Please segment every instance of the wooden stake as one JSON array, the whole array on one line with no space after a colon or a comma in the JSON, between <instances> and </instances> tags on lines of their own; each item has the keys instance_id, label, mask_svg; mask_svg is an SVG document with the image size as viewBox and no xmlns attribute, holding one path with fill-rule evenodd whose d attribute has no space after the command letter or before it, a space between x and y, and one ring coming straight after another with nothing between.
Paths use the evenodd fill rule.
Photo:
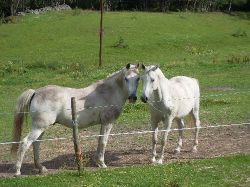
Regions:
<instances>
[{"instance_id":1,"label":"wooden stake","mask_svg":"<svg viewBox=\"0 0 250 187\"><path fill-rule=\"evenodd\" d=\"M99 52L99 67L103 66L102 65L102 60L103 62L102 55L102 49L103 33L103 7L104 3L103 0L100 0L100 7L101 15L100 22L100 26L99 30L100 29L99 33L100 37Z\"/></svg>"}]
</instances>

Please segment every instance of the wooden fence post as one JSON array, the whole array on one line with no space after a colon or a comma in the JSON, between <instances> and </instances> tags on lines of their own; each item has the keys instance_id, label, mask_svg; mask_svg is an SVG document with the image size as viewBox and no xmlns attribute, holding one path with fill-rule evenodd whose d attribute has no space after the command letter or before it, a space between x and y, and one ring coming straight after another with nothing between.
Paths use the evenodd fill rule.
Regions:
<instances>
[{"instance_id":1,"label":"wooden fence post","mask_svg":"<svg viewBox=\"0 0 250 187\"><path fill-rule=\"evenodd\" d=\"M82 162L82 156L80 147L79 142L78 129L78 125L76 119L76 106L75 97L72 97L71 100L71 108L72 114L73 130L73 138L75 153L76 162L78 167L78 171L80 174Z\"/></svg>"},{"instance_id":2,"label":"wooden fence post","mask_svg":"<svg viewBox=\"0 0 250 187\"><path fill-rule=\"evenodd\" d=\"M99 33L100 39L99 43L100 41L99 46L99 67L103 66L102 65L103 60L102 57L102 51L103 35L103 18L104 4L103 0L100 0L100 11L101 15L100 20L100 24Z\"/></svg>"}]
</instances>

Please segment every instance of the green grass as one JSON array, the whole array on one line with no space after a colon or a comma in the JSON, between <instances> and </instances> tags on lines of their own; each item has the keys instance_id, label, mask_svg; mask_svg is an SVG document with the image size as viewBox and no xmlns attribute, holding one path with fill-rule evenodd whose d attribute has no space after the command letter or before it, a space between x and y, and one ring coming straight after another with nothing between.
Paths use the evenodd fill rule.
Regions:
<instances>
[{"instance_id":1,"label":"green grass","mask_svg":"<svg viewBox=\"0 0 250 187\"><path fill-rule=\"evenodd\" d=\"M249 104L250 98L250 20L235 16L231 16L221 13L171 13L167 14L157 13L119 12L104 13L104 60L102 68L98 68L98 61L99 37L98 33L99 21L99 13L90 11L73 10L62 12L53 12L43 15L31 15L17 18L14 24L0 24L0 142L11 141L12 115L15 105L16 98L27 88L36 88L50 84L54 84L71 87L84 87L120 69L128 63L158 64L168 78L178 75L192 76L199 80L202 94L201 105L201 117L202 125L214 123L224 124L246 122L250 120ZM237 156L207 160L172 164L152 167L148 166L122 168L84 172L80 177L73 172L63 172L58 175L0 180L0 186L50 186L54 185L63 186L182 186L249 186L249 155ZM114 127L118 132L120 128L126 128L126 131L138 129L149 129L148 121L149 115L146 105L139 101L134 105L126 105L122 114ZM65 136L64 128L58 126L58 131L54 134L48 132L48 137ZM98 126L87 130L99 132ZM10 155L4 155L0 160L8 160ZM139 85L138 96L140 95L141 84ZM211 96L211 94L223 94L219 96Z\"/></svg>"},{"instance_id":2,"label":"green grass","mask_svg":"<svg viewBox=\"0 0 250 187\"><path fill-rule=\"evenodd\" d=\"M5 130L0 133L0 140L10 140L12 121L12 113L14 109L16 99L26 88L36 88L50 84L56 84L71 87L84 87L100 79L104 78L111 73L120 69L129 62L133 63L158 64L167 77L179 75L191 76L199 79L202 95L224 93L228 95L218 97L202 98L201 105L201 118L204 125L211 123L221 123L244 122L249 121L249 102L250 96L249 92L234 95L235 92L249 91L250 80L250 51L250 21L236 16L231 16L221 13L172 13L166 14L158 13L117 12L104 13L104 60L102 68L98 68L98 56L99 44L98 39L99 13L90 11L73 10L62 12L53 12L43 15L31 15L17 18L15 24L0 24L0 111L9 114L0 114L0 128ZM146 105L139 101L134 105L126 105L123 113L116 123L120 124L129 124L129 128L145 128L149 118ZM141 84L137 94L140 95Z\"/></svg>"},{"instance_id":3,"label":"green grass","mask_svg":"<svg viewBox=\"0 0 250 187\"><path fill-rule=\"evenodd\" d=\"M0 180L0 186L75 186L140 186L144 187L149 186L165 186L169 187L188 186L200 186L204 187L217 186L249 186L250 182L249 174L250 172L250 155L239 155L237 156L223 157L204 160L181 162L174 163L166 165L161 165L153 166L149 165L106 169L94 171L85 171L79 176L76 171L72 172L64 171L55 175L44 176L7 179Z\"/></svg>"}]
</instances>

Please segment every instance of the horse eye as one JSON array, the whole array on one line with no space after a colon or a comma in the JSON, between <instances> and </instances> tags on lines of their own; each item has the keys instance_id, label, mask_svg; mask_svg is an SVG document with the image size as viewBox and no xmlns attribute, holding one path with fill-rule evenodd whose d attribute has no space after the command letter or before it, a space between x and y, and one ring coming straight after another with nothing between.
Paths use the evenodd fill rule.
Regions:
<instances>
[{"instance_id":1,"label":"horse eye","mask_svg":"<svg viewBox=\"0 0 250 187\"><path fill-rule=\"evenodd\" d=\"M151 79L151 82L154 82L154 79Z\"/></svg>"}]
</instances>

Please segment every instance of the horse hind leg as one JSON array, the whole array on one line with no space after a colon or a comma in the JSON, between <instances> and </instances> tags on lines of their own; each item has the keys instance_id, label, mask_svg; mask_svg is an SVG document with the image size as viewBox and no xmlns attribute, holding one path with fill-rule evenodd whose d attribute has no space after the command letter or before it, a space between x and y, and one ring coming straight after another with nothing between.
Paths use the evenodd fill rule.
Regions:
<instances>
[{"instance_id":1,"label":"horse hind leg","mask_svg":"<svg viewBox=\"0 0 250 187\"><path fill-rule=\"evenodd\" d=\"M199 131L201 126L200 125L199 114L199 110L197 109L193 109L191 113L192 118L193 118L195 129L195 134L194 145L192 149L192 152L197 152L198 140Z\"/></svg>"},{"instance_id":2,"label":"horse hind leg","mask_svg":"<svg viewBox=\"0 0 250 187\"><path fill-rule=\"evenodd\" d=\"M23 161L24 155L27 150L34 141L40 136L43 131L42 129L38 129L32 128L31 132L24 138L22 143L21 144L17 154L16 168L16 172L15 175L17 176L21 175L21 166Z\"/></svg>"},{"instance_id":3,"label":"horse hind leg","mask_svg":"<svg viewBox=\"0 0 250 187\"><path fill-rule=\"evenodd\" d=\"M34 141L33 144L33 149L34 159L34 163L36 168L40 170L38 171L43 174L43 173L47 172L47 170L45 166L41 165L40 160L39 151L40 145L40 141ZM39 136L38 140L41 140L43 135L44 135L44 132Z\"/></svg>"},{"instance_id":4,"label":"horse hind leg","mask_svg":"<svg viewBox=\"0 0 250 187\"><path fill-rule=\"evenodd\" d=\"M183 133L184 123L183 119L177 119L177 122L179 135L177 143L177 148L175 150L175 154L179 154L180 153L183 141L182 142L183 137Z\"/></svg>"},{"instance_id":5,"label":"horse hind leg","mask_svg":"<svg viewBox=\"0 0 250 187\"><path fill-rule=\"evenodd\" d=\"M100 167L105 168L107 167L104 161L104 155L106 146L110 132L112 128L112 124L101 124L100 136L98 142L97 155L97 160L96 158L97 165Z\"/></svg>"}]
</instances>

